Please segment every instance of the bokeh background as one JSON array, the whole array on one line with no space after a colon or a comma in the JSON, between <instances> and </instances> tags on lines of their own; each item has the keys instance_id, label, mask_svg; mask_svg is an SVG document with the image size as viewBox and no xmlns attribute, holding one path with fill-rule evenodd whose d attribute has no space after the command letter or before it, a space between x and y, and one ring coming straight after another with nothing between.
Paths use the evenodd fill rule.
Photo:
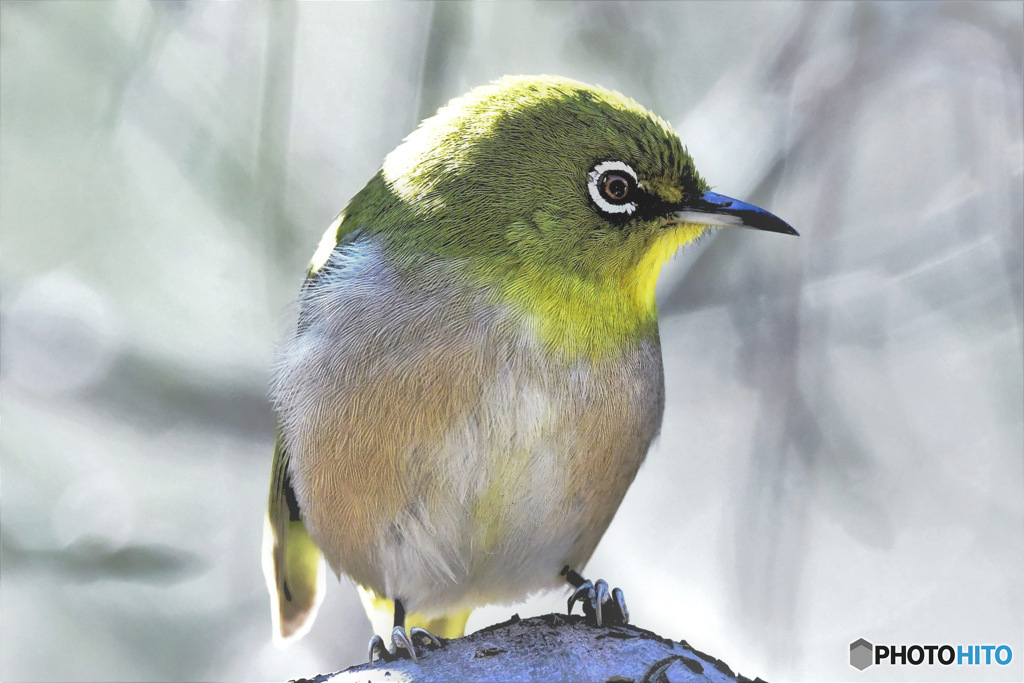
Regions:
<instances>
[{"instance_id":1,"label":"bokeh background","mask_svg":"<svg viewBox=\"0 0 1024 683\"><path fill-rule=\"evenodd\" d=\"M1024 380L1022 376L1023 145L1022 3L321 3L89 2L0 2L1 434L0 679L158 681L278 680L336 670L362 660L370 630L350 583L333 583L312 634L286 651L274 648L259 553L274 421L264 395L275 348L287 332L304 267L324 228L417 122L453 96L507 73L556 73L620 90L672 121L715 190L767 207L799 228L801 238L726 230L672 262L659 285L667 386L665 429L586 572L625 588L635 623L712 653L747 675L776 680L1021 680L1024 655ZM1010 666L851 669L848 644L861 637L878 644L1007 644L1015 654ZM565 594L556 592L517 606L481 609L469 626L564 609Z\"/></svg>"}]
</instances>

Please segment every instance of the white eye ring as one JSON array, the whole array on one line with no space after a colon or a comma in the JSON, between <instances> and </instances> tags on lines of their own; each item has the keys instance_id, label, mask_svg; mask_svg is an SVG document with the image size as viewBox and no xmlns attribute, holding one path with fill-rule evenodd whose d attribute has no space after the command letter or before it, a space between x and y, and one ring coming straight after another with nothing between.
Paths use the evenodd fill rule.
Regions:
<instances>
[{"instance_id":1,"label":"white eye ring","mask_svg":"<svg viewBox=\"0 0 1024 683\"><path fill-rule=\"evenodd\" d=\"M604 161L595 165L588 175L588 189L590 197L597 207L602 211L609 214L621 214L630 215L638 209L636 201L619 204L614 204L606 200L602 195L598 186L599 181L604 174L610 171L618 171L631 177L636 187L641 187L634 170L626 163L619 161Z\"/></svg>"}]
</instances>

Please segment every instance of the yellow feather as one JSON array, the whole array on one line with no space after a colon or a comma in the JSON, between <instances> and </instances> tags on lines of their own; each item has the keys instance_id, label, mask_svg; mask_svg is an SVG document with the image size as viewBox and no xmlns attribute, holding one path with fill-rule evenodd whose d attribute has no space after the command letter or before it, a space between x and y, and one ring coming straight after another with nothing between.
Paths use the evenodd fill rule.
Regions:
<instances>
[{"instance_id":1,"label":"yellow feather","mask_svg":"<svg viewBox=\"0 0 1024 683\"><path fill-rule=\"evenodd\" d=\"M407 630L416 627L423 628L435 635L444 638L458 638L464 635L465 627L472 610L461 610L439 617L429 617L420 613L410 613L406 615L405 625ZM375 633L389 641L393 626L394 600L378 596L370 589L359 586L358 591L363 606L370 619Z\"/></svg>"},{"instance_id":2,"label":"yellow feather","mask_svg":"<svg viewBox=\"0 0 1024 683\"><path fill-rule=\"evenodd\" d=\"M656 315L655 287L662 267L679 249L697 239L707 230L708 226L690 223L682 223L662 231L645 254L636 268L632 286L637 306Z\"/></svg>"},{"instance_id":3,"label":"yellow feather","mask_svg":"<svg viewBox=\"0 0 1024 683\"><path fill-rule=\"evenodd\" d=\"M705 224L684 223L659 227L638 259L631 263L611 264L604 277L580 277L570 274L552 277L550 271L525 271L513 279L503 290L507 300L535 322L537 335L550 351L572 358L579 357L597 360L620 351L625 344L638 339L653 326L657 318L655 291L660 269L681 247L695 240L709 228Z\"/></svg>"}]
</instances>

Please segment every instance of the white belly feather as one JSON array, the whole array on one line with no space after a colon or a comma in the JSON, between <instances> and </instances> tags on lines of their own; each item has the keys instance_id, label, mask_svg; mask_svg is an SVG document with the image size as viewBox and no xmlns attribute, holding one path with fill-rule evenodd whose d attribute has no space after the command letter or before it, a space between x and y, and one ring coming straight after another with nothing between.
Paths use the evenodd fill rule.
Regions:
<instances>
[{"instance_id":1,"label":"white belly feather","mask_svg":"<svg viewBox=\"0 0 1024 683\"><path fill-rule=\"evenodd\" d=\"M516 601L537 590L558 585L561 566L586 562L611 519L659 427L663 403L661 360L656 334L606 364L549 358L532 334L530 320L515 320L499 306L466 305L467 295L444 285L403 288L375 245L364 243L334 252L335 268L305 294L302 303L309 321L283 351L272 391L290 457L292 480L306 525L335 571L349 573L381 596L402 598L409 610L438 615L490 603ZM465 370L478 388L458 419L410 453L398 453L394 469L373 476L392 476L403 500L391 515L350 508L359 488L347 478L352 471L375 471L374 434L366 432L366 418L346 423L350 399L396 366L416 374L433 348L471 348L465 369L456 362L450 373L430 380L416 401L444 400L448 378ZM352 451L350 433L361 428L358 436L372 446ZM387 401L403 401L402 396L387 395ZM359 521L362 515L373 517L373 524ZM400 428L389 423L372 429Z\"/></svg>"},{"instance_id":2,"label":"white belly feather","mask_svg":"<svg viewBox=\"0 0 1024 683\"><path fill-rule=\"evenodd\" d=\"M421 501L414 514L406 513L392 525L398 534L382 538L378 545L384 584L389 595L432 597L417 601L419 611L429 612L433 605L445 612L489 603L514 601L531 592L558 584L558 571L571 553L582 526L591 521L566 517L571 490L566 481L566 467L562 456L571 446L559 424L559 415L566 412L544 388L518 384L509 376L498 379L472 422L453 426L435 463L451 495L429 502Z\"/></svg>"}]
</instances>

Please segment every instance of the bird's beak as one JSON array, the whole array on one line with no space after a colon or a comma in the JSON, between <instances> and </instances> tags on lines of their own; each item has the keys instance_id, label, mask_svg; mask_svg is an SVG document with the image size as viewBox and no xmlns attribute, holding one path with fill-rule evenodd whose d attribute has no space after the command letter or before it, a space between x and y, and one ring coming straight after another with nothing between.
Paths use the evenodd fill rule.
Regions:
<instances>
[{"instance_id":1,"label":"bird's beak","mask_svg":"<svg viewBox=\"0 0 1024 683\"><path fill-rule=\"evenodd\" d=\"M795 235L799 234L792 226L776 216L760 208L738 200L711 192L707 192L700 198L689 203L674 213L675 220L681 223L692 223L720 227L744 227L759 230Z\"/></svg>"}]
</instances>

